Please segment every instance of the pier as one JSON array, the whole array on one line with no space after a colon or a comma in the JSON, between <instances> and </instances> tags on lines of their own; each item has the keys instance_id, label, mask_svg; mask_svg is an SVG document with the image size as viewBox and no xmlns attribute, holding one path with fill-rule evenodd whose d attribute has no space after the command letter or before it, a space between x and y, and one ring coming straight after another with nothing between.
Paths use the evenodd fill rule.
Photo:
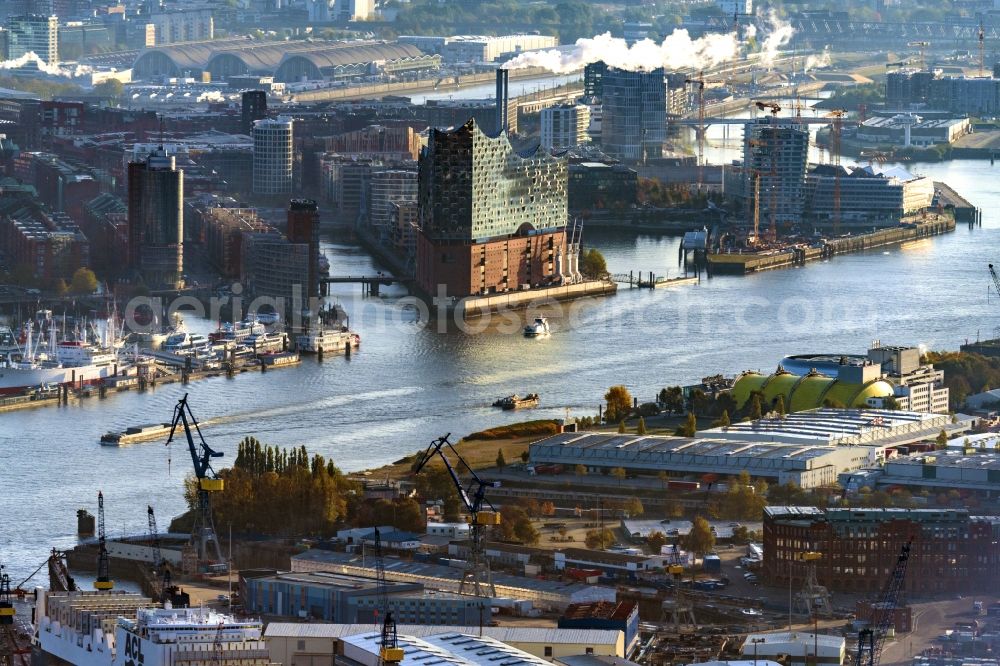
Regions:
<instances>
[{"instance_id":1,"label":"pier","mask_svg":"<svg viewBox=\"0 0 1000 666\"><path fill-rule=\"evenodd\" d=\"M955 230L955 220L949 217L913 224L883 229L867 233L825 240L821 244L805 246L797 245L784 248L759 252L709 254L707 259L710 272L744 275L761 271L803 265L808 262L827 258L840 254L859 252L950 232Z\"/></svg>"},{"instance_id":2,"label":"pier","mask_svg":"<svg viewBox=\"0 0 1000 666\"><path fill-rule=\"evenodd\" d=\"M615 283L626 284L631 288L642 288L651 289L697 283L699 280L698 276L682 276L670 278L656 275L651 271L644 277L641 271L636 274L632 272L625 274L615 274L610 277Z\"/></svg>"}]
</instances>

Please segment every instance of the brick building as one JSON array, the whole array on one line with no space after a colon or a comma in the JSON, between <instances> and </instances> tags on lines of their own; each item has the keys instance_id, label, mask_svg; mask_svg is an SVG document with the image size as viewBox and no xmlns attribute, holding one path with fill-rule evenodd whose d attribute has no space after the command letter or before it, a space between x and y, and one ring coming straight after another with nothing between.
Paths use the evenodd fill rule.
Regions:
<instances>
[{"instance_id":1,"label":"brick building","mask_svg":"<svg viewBox=\"0 0 1000 666\"><path fill-rule=\"evenodd\" d=\"M61 278L69 281L77 268L89 266L89 242L77 225L64 214L44 212L34 204L12 200L0 205L0 250L11 267L22 265L30 267L36 279L51 281Z\"/></svg>"},{"instance_id":2,"label":"brick building","mask_svg":"<svg viewBox=\"0 0 1000 666\"><path fill-rule=\"evenodd\" d=\"M420 156L418 195L421 231L417 239L417 283L426 294L436 295L442 284L450 297L492 294L563 283L572 279L566 231L567 213L567 168L565 158L549 156L542 150L523 155L514 150L505 132L488 136L473 119L452 131L432 130L428 146Z\"/></svg>"},{"instance_id":3,"label":"brick building","mask_svg":"<svg viewBox=\"0 0 1000 666\"><path fill-rule=\"evenodd\" d=\"M915 595L948 594L981 590L1000 582L1000 518L971 516L967 510L892 509L820 509L813 507L775 507L766 508L763 522L764 544L763 576L771 585L789 585L789 574L793 586L801 586L807 569L799 559L800 552L817 551L824 555L815 563L818 582L834 591L871 594L881 588L895 564L902 546L912 538L912 546L905 584L906 591Z\"/></svg>"}]
</instances>

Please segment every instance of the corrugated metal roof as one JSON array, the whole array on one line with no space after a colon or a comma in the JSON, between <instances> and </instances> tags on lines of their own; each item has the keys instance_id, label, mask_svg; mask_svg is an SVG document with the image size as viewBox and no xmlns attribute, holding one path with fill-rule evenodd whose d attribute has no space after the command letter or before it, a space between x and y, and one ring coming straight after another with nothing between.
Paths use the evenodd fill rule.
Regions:
<instances>
[{"instance_id":1,"label":"corrugated metal roof","mask_svg":"<svg viewBox=\"0 0 1000 666\"><path fill-rule=\"evenodd\" d=\"M507 643L581 644L600 645L615 645L621 637L622 632L618 630L590 629L570 629L539 627L482 627L482 635ZM273 622L266 627L265 636L271 638L318 638L333 639L372 631L372 624L332 624ZM402 624L397 626L397 633L418 637L449 633L478 635L480 628L476 626L456 626L412 625Z\"/></svg>"}]
</instances>

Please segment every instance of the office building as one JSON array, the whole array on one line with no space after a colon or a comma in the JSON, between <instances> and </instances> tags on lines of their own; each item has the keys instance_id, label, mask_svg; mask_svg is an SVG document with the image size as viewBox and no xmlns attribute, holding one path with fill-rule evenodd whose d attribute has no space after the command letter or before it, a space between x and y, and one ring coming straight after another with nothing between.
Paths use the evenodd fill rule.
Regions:
<instances>
[{"instance_id":1,"label":"office building","mask_svg":"<svg viewBox=\"0 0 1000 666\"><path fill-rule=\"evenodd\" d=\"M484 295L565 283L575 278L571 260L579 253L567 246L567 167L565 158L558 158L538 150L523 155L514 150L505 132L495 136L488 136L473 119L452 131L431 130L429 142L419 161L419 193L421 232L417 241L417 282L427 294L437 294L440 286L451 296Z\"/></svg>"},{"instance_id":2,"label":"office building","mask_svg":"<svg viewBox=\"0 0 1000 666\"><path fill-rule=\"evenodd\" d=\"M154 36L154 42L156 46L187 42L208 41L214 39L214 25L213 10L209 8L184 7L167 11L157 11L149 15L147 24L153 26Z\"/></svg>"},{"instance_id":3,"label":"office building","mask_svg":"<svg viewBox=\"0 0 1000 666\"><path fill-rule=\"evenodd\" d=\"M555 150L559 151L568 149L589 141L590 111L589 107L579 104L563 104L543 109L540 114L541 146L550 151Z\"/></svg>"},{"instance_id":4,"label":"office building","mask_svg":"<svg viewBox=\"0 0 1000 666\"><path fill-rule=\"evenodd\" d=\"M37 204L14 199L0 200L0 245L10 266L24 265L31 268L33 277L40 280L50 281L62 279L69 283L76 269L90 265L90 242L77 225L66 214L43 211Z\"/></svg>"},{"instance_id":5,"label":"office building","mask_svg":"<svg viewBox=\"0 0 1000 666\"><path fill-rule=\"evenodd\" d=\"M54 15L29 14L9 17L7 21L7 59L13 60L34 52L46 65L53 67L59 64L58 51L58 17Z\"/></svg>"},{"instance_id":6,"label":"office building","mask_svg":"<svg viewBox=\"0 0 1000 666\"><path fill-rule=\"evenodd\" d=\"M361 129L326 138L326 151L343 155L357 154L380 159L402 161L417 161L422 146L419 133L409 126L388 126L372 125Z\"/></svg>"},{"instance_id":7,"label":"office building","mask_svg":"<svg viewBox=\"0 0 1000 666\"><path fill-rule=\"evenodd\" d=\"M754 122L747 123L744 128L744 198L750 211L758 204L761 227L773 220L776 224L801 222L805 191L805 178L808 158L809 136L808 130L793 124L782 124L779 118L761 118ZM759 193L759 202L755 202L755 193Z\"/></svg>"},{"instance_id":8,"label":"office building","mask_svg":"<svg viewBox=\"0 0 1000 666\"><path fill-rule=\"evenodd\" d=\"M448 37L431 44L430 48L441 54L445 62L454 63L488 63L507 58L521 52L554 47L558 45L558 39L554 36L534 34L499 35L498 36L464 35ZM421 48L428 48L427 38L420 37L400 36L399 41L405 44L413 44Z\"/></svg>"},{"instance_id":9,"label":"office building","mask_svg":"<svg viewBox=\"0 0 1000 666\"><path fill-rule=\"evenodd\" d=\"M753 17L753 0L716 0L716 5L725 16L730 19L734 17Z\"/></svg>"},{"instance_id":10,"label":"office building","mask_svg":"<svg viewBox=\"0 0 1000 666\"><path fill-rule=\"evenodd\" d=\"M255 122L267 118L267 92L260 90L250 90L242 93L241 98L241 122L242 132L251 135Z\"/></svg>"},{"instance_id":11,"label":"office building","mask_svg":"<svg viewBox=\"0 0 1000 666\"><path fill-rule=\"evenodd\" d=\"M606 64L601 60L596 62L587 64L584 68L584 96L591 98L601 98L603 94L603 78L608 68Z\"/></svg>"},{"instance_id":12,"label":"office building","mask_svg":"<svg viewBox=\"0 0 1000 666\"><path fill-rule=\"evenodd\" d=\"M303 199L291 199L287 213L286 236L289 242L295 244L304 244L308 246L308 262L304 295L310 298L319 297L319 260L320 256L319 239L319 215L317 203L313 200Z\"/></svg>"},{"instance_id":13,"label":"office building","mask_svg":"<svg viewBox=\"0 0 1000 666\"><path fill-rule=\"evenodd\" d=\"M604 72L601 80L602 118L602 146L605 153L624 161L641 162L662 157L667 128L667 81L663 67L650 71L629 71L608 67Z\"/></svg>"},{"instance_id":14,"label":"office building","mask_svg":"<svg viewBox=\"0 0 1000 666\"><path fill-rule=\"evenodd\" d=\"M933 109L937 109L979 117L992 117L1000 115L1000 79L956 76L931 79L928 100L928 106Z\"/></svg>"},{"instance_id":15,"label":"office building","mask_svg":"<svg viewBox=\"0 0 1000 666\"><path fill-rule=\"evenodd\" d=\"M418 181L416 169L387 169L372 172L370 178L370 195L368 199L368 207L369 227L378 239L384 243L388 241L392 235L392 220L393 204L409 202L416 202L418 193Z\"/></svg>"},{"instance_id":16,"label":"office building","mask_svg":"<svg viewBox=\"0 0 1000 666\"><path fill-rule=\"evenodd\" d=\"M602 209L621 209L628 208L637 202L638 175L635 170L624 165L587 161L569 164L568 189L568 206L571 211Z\"/></svg>"},{"instance_id":17,"label":"office building","mask_svg":"<svg viewBox=\"0 0 1000 666\"><path fill-rule=\"evenodd\" d=\"M335 7L337 21L361 21L368 20L375 12L375 5L374 0L336 0Z\"/></svg>"},{"instance_id":18,"label":"office building","mask_svg":"<svg viewBox=\"0 0 1000 666\"><path fill-rule=\"evenodd\" d=\"M242 252L241 281L249 293L256 297L268 297L281 300L286 304L292 305L284 311L297 311L306 305L309 292L309 271L313 261L308 243L293 243L274 229L255 233L242 233Z\"/></svg>"},{"instance_id":19,"label":"office building","mask_svg":"<svg viewBox=\"0 0 1000 666\"><path fill-rule=\"evenodd\" d=\"M911 554L904 584L906 592L917 595L972 593L994 588L1000 581L1000 518L973 516L965 509L933 510L925 509L830 509L772 506L764 509L763 539L764 555L762 575L771 585L786 586L801 587L807 568L797 559L803 551L821 552L823 557L815 562L817 581L832 591L865 594L882 587L903 546L911 542Z\"/></svg>"},{"instance_id":20,"label":"office building","mask_svg":"<svg viewBox=\"0 0 1000 666\"><path fill-rule=\"evenodd\" d=\"M178 288L183 286L183 243L184 233L183 218L184 172L176 168L175 158L160 147L141 160L128 163L129 270L150 288Z\"/></svg>"},{"instance_id":21,"label":"office building","mask_svg":"<svg viewBox=\"0 0 1000 666\"><path fill-rule=\"evenodd\" d=\"M254 147L253 166L253 192L258 195L269 196L289 194L293 191L293 119L285 115L277 118L254 121L252 134Z\"/></svg>"},{"instance_id":22,"label":"office building","mask_svg":"<svg viewBox=\"0 0 1000 666\"><path fill-rule=\"evenodd\" d=\"M804 192L804 215L816 221L832 221L837 213L834 197L839 182L840 197L839 212L839 221L842 226L897 226L905 216L914 214L931 207L934 195L934 184L928 177L915 176L901 167L882 170L877 170L871 166L861 167L847 167L828 165L819 165L810 169L806 176Z\"/></svg>"}]
</instances>

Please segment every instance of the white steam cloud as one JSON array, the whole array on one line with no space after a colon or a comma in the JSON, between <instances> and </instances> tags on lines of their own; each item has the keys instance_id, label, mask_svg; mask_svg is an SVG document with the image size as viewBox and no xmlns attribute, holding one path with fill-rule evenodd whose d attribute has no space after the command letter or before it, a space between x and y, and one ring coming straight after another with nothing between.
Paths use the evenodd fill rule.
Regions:
<instances>
[{"instance_id":1,"label":"white steam cloud","mask_svg":"<svg viewBox=\"0 0 1000 666\"><path fill-rule=\"evenodd\" d=\"M505 69L512 70L538 66L556 74L572 72L594 62L602 61L610 67L630 71L650 71L662 67L669 70L684 69L707 69L735 59L739 53L739 41L734 33L710 33L693 40L686 29L676 29L659 44L652 40L645 39L630 45L623 39L612 37L609 32L590 38L580 38L570 50L551 49L520 54L503 65ZM763 41L760 58L762 64L769 65L777 57L779 49L790 41L794 31L790 24L781 20L772 12L769 18L772 27ZM749 25L746 29L747 39L753 39L756 33L755 26Z\"/></svg>"},{"instance_id":2,"label":"white steam cloud","mask_svg":"<svg viewBox=\"0 0 1000 666\"><path fill-rule=\"evenodd\" d=\"M631 71L651 71L660 67L670 69L693 68L707 68L734 59L738 51L738 44L734 35L727 33L712 33L697 39L692 39L686 29L677 29L660 44L646 38L630 46L624 39L612 37L609 32L592 38L580 38L571 51L551 50L524 53L507 62L503 67L507 69L520 69L530 67L541 67L558 74L574 71L588 64L601 61L614 68Z\"/></svg>"},{"instance_id":3,"label":"white steam cloud","mask_svg":"<svg viewBox=\"0 0 1000 666\"><path fill-rule=\"evenodd\" d=\"M807 72L811 69L823 67L828 67L832 64L831 55L827 47L820 55L810 55L806 58L803 71Z\"/></svg>"},{"instance_id":4,"label":"white steam cloud","mask_svg":"<svg viewBox=\"0 0 1000 666\"><path fill-rule=\"evenodd\" d=\"M93 72L93 68L85 65L77 65L72 68L63 67L48 64L33 52L29 52L17 58L3 61L0 61L0 70L7 70L18 69L34 63L39 71L50 75L70 78L74 78L88 75Z\"/></svg>"},{"instance_id":5,"label":"white steam cloud","mask_svg":"<svg viewBox=\"0 0 1000 666\"><path fill-rule=\"evenodd\" d=\"M769 14L769 20L771 27L762 44L760 58L763 65L770 65L777 58L780 48L788 44L794 34L794 29L791 24L782 20L773 10Z\"/></svg>"},{"instance_id":6,"label":"white steam cloud","mask_svg":"<svg viewBox=\"0 0 1000 666\"><path fill-rule=\"evenodd\" d=\"M224 102L225 98L220 92L216 91L209 91L199 95L196 99L196 102Z\"/></svg>"}]
</instances>

